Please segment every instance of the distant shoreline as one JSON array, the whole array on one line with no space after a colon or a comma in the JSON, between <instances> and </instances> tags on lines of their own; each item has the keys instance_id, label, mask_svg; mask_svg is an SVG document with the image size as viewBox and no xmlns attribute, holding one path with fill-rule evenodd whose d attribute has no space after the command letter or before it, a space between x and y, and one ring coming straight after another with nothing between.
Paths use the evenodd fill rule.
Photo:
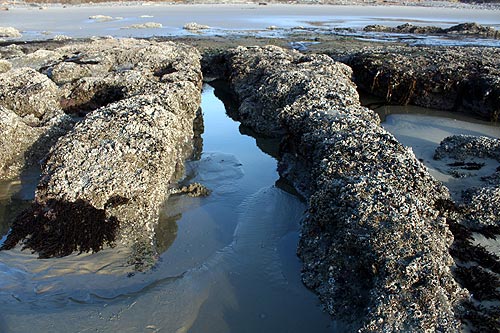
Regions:
<instances>
[{"instance_id":1,"label":"distant shoreline","mask_svg":"<svg viewBox=\"0 0 500 333\"><path fill-rule=\"evenodd\" d=\"M500 10L500 1L479 3L473 2L445 1L419 0L407 0L403 1L391 0L302 0L282 1L270 0L272 1L260 0L191 0L165 1L161 0L139 1L135 0L127 1L85 0L28 0L24 1L5 1L0 5L0 9L7 10L10 8L31 7L62 6L94 6L98 7L103 6L128 6L160 4L167 5L199 5L203 4L222 5L231 5L252 4L260 6L271 5L309 5L313 6L330 5L361 6L398 6L444 8L448 8L496 10Z\"/></svg>"}]
</instances>

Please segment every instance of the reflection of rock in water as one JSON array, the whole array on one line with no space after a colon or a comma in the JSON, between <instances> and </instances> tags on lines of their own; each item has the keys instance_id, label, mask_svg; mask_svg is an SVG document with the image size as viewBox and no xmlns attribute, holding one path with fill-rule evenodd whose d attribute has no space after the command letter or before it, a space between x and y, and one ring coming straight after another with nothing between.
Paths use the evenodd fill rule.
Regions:
<instances>
[{"instance_id":1,"label":"reflection of rock in water","mask_svg":"<svg viewBox=\"0 0 500 333\"><path fill-rule=\"evenodd\" d=\"M194 131L193 140L193 148L192 157L190 157L194 160L199 160L203 151L203 140L202 135L204 132L204 127L203 112L201 108L199 108L196 114L196 116L193 122L193 133Z\"/></svg>"},{"instance_id":2,"label":"reflection of rock in water","mask_svg":"<svg viewBox=\"0 0 500 333\"><path fill-rule=\"evenodd\" d=\"M257 145L261 151L276 159L280 158L279 157L279 147L282 140L281 138L267 137L257 133L247 126L240 125L239 129L241 134L246 135L252 137L256 140Z\"/></svg>"},{"instance_id":3,"label":"reflection of rock in water","mask_svg":"<svg viewBox=\"0 0 500 333\"><path fill-rule=\"evenodd\" d=\"M227 114L232 120L239 121L239 115L238 111L239 105L237 98L233 91L230 88L227 82L223 80L217 80L210 82L210 85L215 88L214 93L216 97L220 99L223 103Z\"/></svg>"},{"instance_id":4,"label":"reflection of rock in water","mask_svg":"<svg viewBox=\"0 0 500 333\"><path fill-rule=\"evenodd\" d=\"M183 214L167 215L163 211L160 215L159 221L155 229L156 237L156 244L158 252L162 253L168 250L173 243L177 235L178 228L177 221L181 219L182 215Z\"/></svg>"}]
</instances>

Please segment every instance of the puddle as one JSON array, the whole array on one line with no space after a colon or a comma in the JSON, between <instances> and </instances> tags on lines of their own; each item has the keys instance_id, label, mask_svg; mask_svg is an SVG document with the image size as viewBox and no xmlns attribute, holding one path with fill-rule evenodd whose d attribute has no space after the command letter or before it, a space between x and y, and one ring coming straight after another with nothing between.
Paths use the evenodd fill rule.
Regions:
<instances>
[{"instance_id":1,"label":"puddle","mask_svg":"<svg viewBox=\"0 0 500 333\"><path fill-rule=\"evenodd\" d=\"M412 105L402 106L385 105L377 107L377 99L369 96L363 96L364 104L371 104L382 119L382 126L396 137L403 145L411 147L417 158L421 160L427 167L432 176L443 182L450 191L454 199L460 200L462 191L474 186L484 186L484 182L481 177L492 175L500 164L496 160L474 158L474 162L485 165L477 170L458 170L465 177L457 178L453 176L457 168L452 166L455 161L445 160L433 160L435 150L443 139L452 135L465 135L484 136L496 138L500 138L500 124L483 121L464 114L430 109Z\"/></svg>"},{"instance_id":2,"label":"puddle","mask_svg":"<svg viewBox=\"0 0 500 333\"><path fill-rule=\"evenodd\" d=\"M199 161L188 162L187 175L190 180L201 182L214 192L207 198L190 198L186 196L172 196L163 211L158 228L159 245L165 250L156 268L150 272L128 275L130 268L122 265L129 252L124 248L107 249L95 254L72 255L61 259L40 260L25 250L0 251L0 332L48 331L53 332L246 332L318 332L347 331L340 323L332 322L329 316L322 311L317 297L300 282L300 262L295 254L300 222L305 206L298 198L279 189L275 184L279 177L276 171L276 160L259 149L254 138L239 133L249 133L226 115L223 103L214 94L214 88L206 86L203 93L202 106L204 117L203 152ZM20 189L14 184L1 184L2 195L1 212L10 209L14 200L8 196ZM275 152L270 141L262 138L257 141L269 152Z\"/></svg>"}]
</instances>

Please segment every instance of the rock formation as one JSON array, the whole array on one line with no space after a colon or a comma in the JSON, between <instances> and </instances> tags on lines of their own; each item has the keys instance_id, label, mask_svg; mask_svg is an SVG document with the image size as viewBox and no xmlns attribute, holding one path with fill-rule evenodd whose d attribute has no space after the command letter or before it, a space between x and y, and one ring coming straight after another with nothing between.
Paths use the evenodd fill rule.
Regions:
<instances>
[{"instance_id":1,"label":"rock formation","mask_svg":"<svg viewBox=\"0 0 500 333\"><path fill-rule=\"evenodd\" d=\"M2 135L0 137L0 180L10 179L18 176L25 167L35 164L45 155L52 144L72 126L72 120L59 108L59 89L48 77L30 68L20 68L10 70L0 75L0 127Z\"/></svg>"},{"instance_id":2,"label":"rock formation","mask_svg":"<svg viewBox=\"0 0 500 333\"><path fill-rule=\"evenodd\" d=\"M154 227L158 220L159 208L167 197L168 189L182 174L184 160L192 151L193 123L200 105L201 85L200 55L194 48L169 42L161 43L125 39L121 40L108 39L82 44L73 44L54 50L60 59L43 66L40 70L48 76L38 74L59 90L59 105L67 112L85 117L67 134L59 139L48 154L32 208L20 216L14 223L3 249L9 248L24 240L24 246L38 252L42 257L63 256L75 251L98 251L103 245L119 242L134 249L132 261L140 269L152 265L154 253ZM30 109L28 104L21 109Z\"/></svg>"},{"instance_id":3,"label":"rock formation","mask_svg":"<svg viewBox=\"0 0 500 333\"><path fill-rule=\"evenodd\" d=\"M12 27L0 27L0 37L13 38L18 38L22 37L22 34L16 29Z\"/></svg>"},{"instance_id":4,"label":"rock formation","mask_svg":"<svg viewBox=\"0 0 500 333\"><path fill-rule=\"evenodd\" d=\"M332 57L347 64L354 70L353 79L361 89L383 98L389 103L404 105L411 104L444 110L463 111L477 115L488 120L497 121L500 113L500 50L496 48L454 47L436 47L432 48L424 47L408 47L393 46L389 47L372 47L341 55L331 52Z\"/></svg>"},{"instance_id":5,"label":"rock formation","mask_svg":"<svg viewBox=\"0 0 500 333\"><path fill-rule=\"evenodd\" d=\"M442 34L475 36L496 39L500 38L500 32L491 27L483 26L473 22L471 23L464 23L452 26L448 28L442 28L434 26L416 26L408 23L394 27L392 27L381 25L369 25L362 29L366 32L402 33L409 34L407 33L416 34Z\"/></svg>"},{"instance_id":6,"label":"rock formation","mask_svg":"<svg viewBox=\"0 0 500 333\"><path fill-rule=\"evenodd\" d=\"M323 55L304 55L269 46L262 48L238 48L229 51L223 56L226 64L225 75L239 100L238 119L263 135L284 137L281 147L282 153L278 169L308 200L308 213L304 221L298 252L303 262L303 282L317 292L329 313L345 320L352 320L363 332L424 331L456 332L461 325L456 316L456 308L469 294L455 282L450 269L454 262L448 251L453 239L444 218L434 207L439 200L450 198L447 189L433 179L409 149L402 146L394 137L379 126L378 115L360 105L355 85L350 79L351 69Z\"/></svg>"},{"instance_id":7,"label":"rock formation","mask_svg":"<svg viewBox=\"0 0 500 333\"><path fill-rule=\"evenodd\" d=\"M482 177L483 184L463 191L461 200L455 203L449 201L440 204L442 212L446 215L455 239L450 251L456 260L455 275L458 281L470 291L472 298L464 304L466 310L463 314L464 319L471 324L474 332L492 332L497 331L500 324L500 309L496 305L500 300L500 256L487 248L484 243L475 239L498 239L500 232L500 165L500 140L496 138L456 135L444 139L436 150L434 158L452 162L447 165L474 166L481 168L487 163L492 163L496 168L492 175ZM465 179L470 175L464 174Z\"/></svg>"}]
</instances>

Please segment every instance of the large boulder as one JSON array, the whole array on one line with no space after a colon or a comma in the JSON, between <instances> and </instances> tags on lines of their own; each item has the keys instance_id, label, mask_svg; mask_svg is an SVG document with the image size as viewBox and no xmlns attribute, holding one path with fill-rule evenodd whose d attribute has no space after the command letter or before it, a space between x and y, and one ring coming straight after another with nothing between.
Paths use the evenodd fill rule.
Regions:
<instances>
[{"instance_id":1,"label":"large boulder","mask_svg":"<svg viewBox=\"0 0 500 333\"><path fill-rule=\"evenodd\" d=\"M42 123L48 119L54 116L54 114L60 111L59 102L59 89L57 85L45 75L44 75L30 68L24 67L23 68L13 69L3 74L0 74L0 105L12 110L21 117L26 118L36 124Z\"/></svg>"},{"instance_id":2,"label":"large boulder","mask_svg":"<svg viewBox=\"0 0 500 333\"><path fill-rule=\"evenodd\" d=\"M322 55L304 55L269 46L262 48L238 48L227 52L225 57L227 78L240 102L238 117L242 123L263 134L284 137L279 167L280 174L288 179L308 200L308 213L303 223L298 252L303 262L303 282L318 293L328 312L339 318L356 322L360 330L366 332L436 331L453 332L460 330L461 323L457 319L456 307L469 295L455 281L450 269L454 262L448 251L453 239L445 219L435 207L439 200L450 197L447 189L431 177L424 166L417 160L412 151L402 145L379 125L379 119L371 110L361 107L354 83L350 80L351 69Z\"/></svg>"}]
</instances>

